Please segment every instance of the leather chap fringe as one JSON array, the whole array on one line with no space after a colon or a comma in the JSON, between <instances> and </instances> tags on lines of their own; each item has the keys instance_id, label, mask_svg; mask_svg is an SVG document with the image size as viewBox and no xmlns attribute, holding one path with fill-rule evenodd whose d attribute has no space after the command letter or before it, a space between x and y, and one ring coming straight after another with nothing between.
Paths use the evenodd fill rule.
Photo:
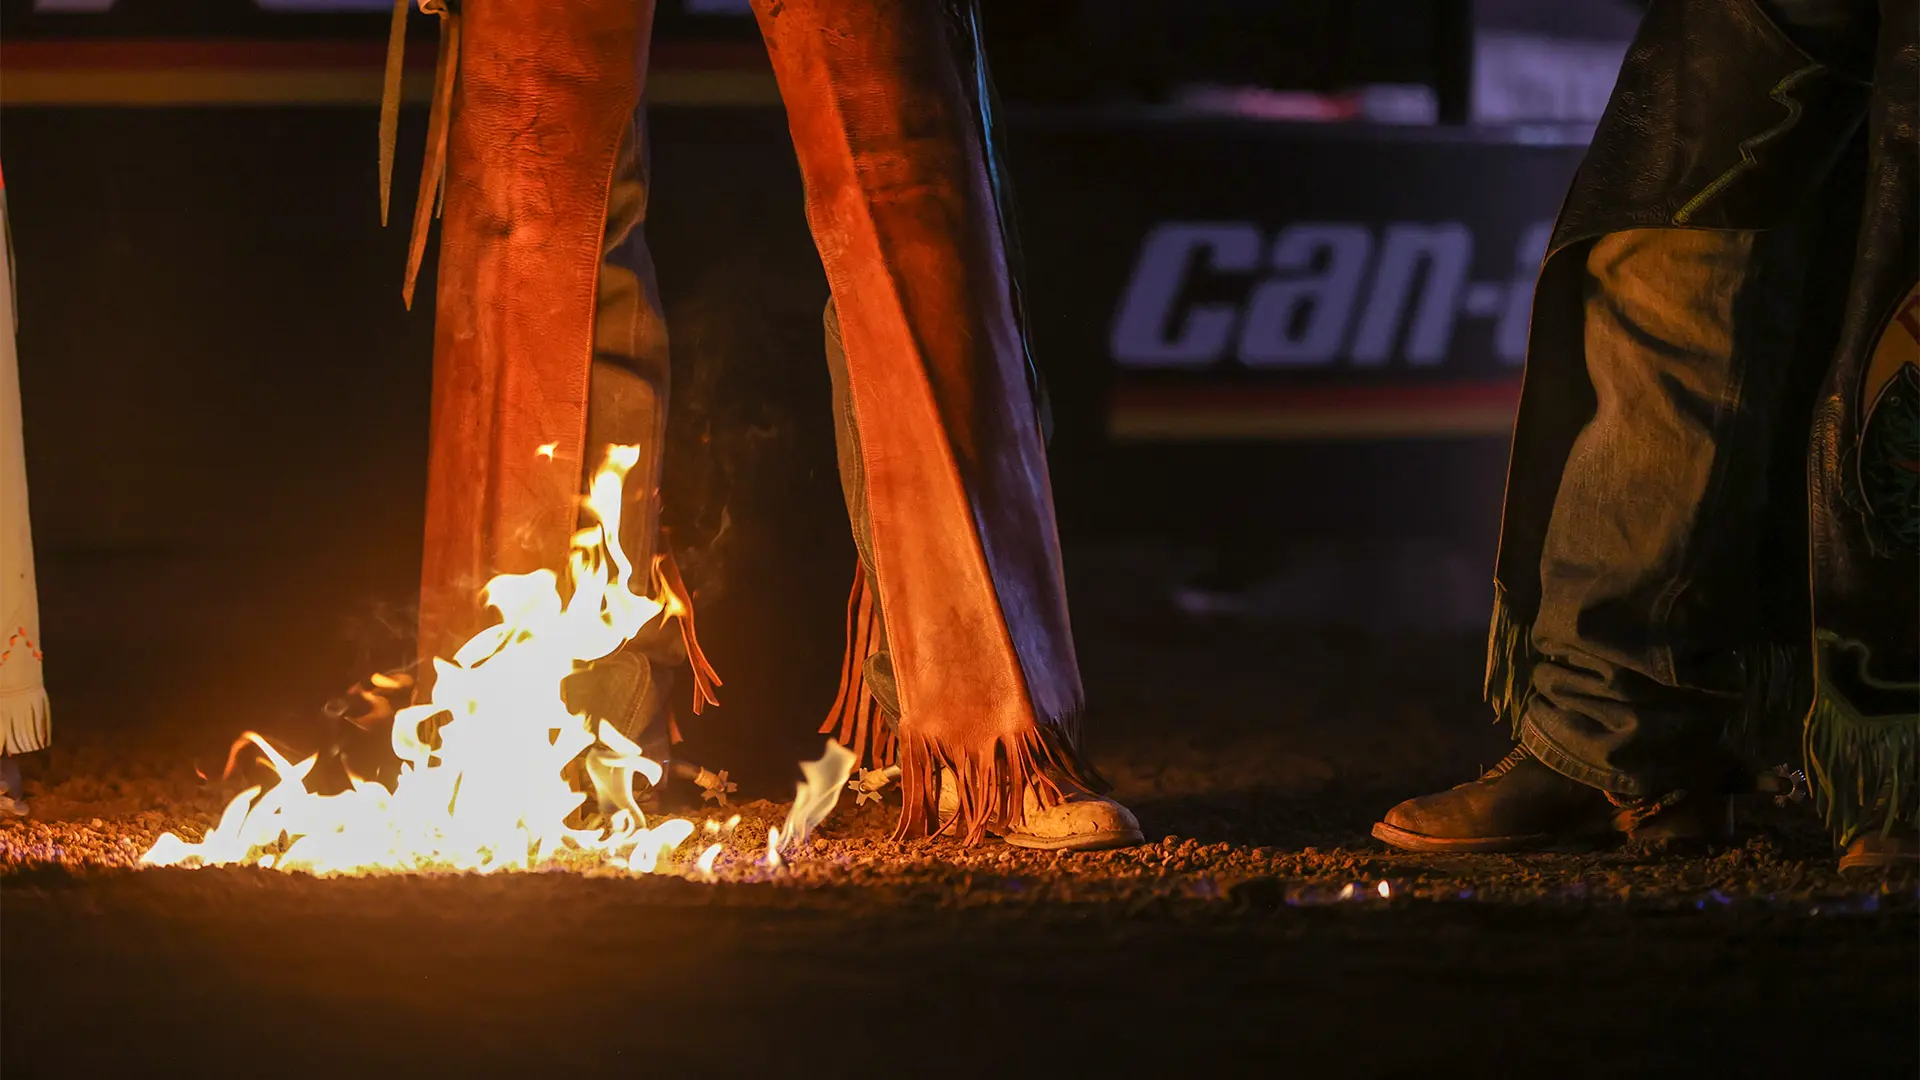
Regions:
<instances>
[{"instance_id":1,"label":"leather chap fringe","mask_svg":"<svg viewBox=\"0 0 1920 1080\"><path fill-rule=\"evenodd\" d=\"M1889 836L1896 827L1920 824L1920 710L1869 715L1836 686L1830 671L1848 652L1856 656L1858 682L1912 703L1920 698L1920 685L1880 682L1867 670L1870 657L1866 645L1820 631L1814 651L1814 697L1803 728L1803 760L1816 808L1843 846L1872 827Z\"/></svg>"},{"instance_id":2,"label":"leather chap fringe","mask_svg":"<svg viewBox=\"0 0 1920 1080\"><path fill-rule=\"evenodd\" d=\"M898 764L906 802L894 836L898 841L944 831L939 824L937 779L947 770L953 771L960 794L960 811L948 826L965 828L958 838L969 844L981 842L993 826L1019 825L1024 817L1024 793L1031 784L1042 807L1056 804L1062 796L1056 777L1100 793L1112 786L1082 761L1078 752L1082 717L1075 713L1013 739L1000 739L985 748L951 746L937 738L907 730L895 731L865 679L867 660L878 651L883 640L879 610L863 569L857 563L846 618L847 642L836 701L819 730L854 752L865 767L876 769Z\"/></svg>"},{"instance_id":3,"label":"leather chap fringe","mask_svg":"<svg viewBox=\"0 0 1920 1080\"><path fill-rule=\"evenodd\" d=\"M1487 661L1484 686L1484 698L1494 711L1496 722L1506 722L1516 740L1527 699L1531 692L1532 672L1535 662L1530 643L1531 623L1515 623L1505 590L1496 583L1494 604L1489 635Z\"/></svg>"},{"instance_id":4,"label":"leather chap fringe","mask_svg":"<svg viewBox=\"0 0 1920 1080\"><path fill-rule=\"evenodd\" d=\"M882 638L879 614L863 568L856 562L855 575L849 599L846 621L846 647L837 697L818 733L829 735L857 755L856 764L877 770L895 763L898 743L892 728L866 680L866 661L878 651Z\"/></svg>"},{"instance_id":5,"label":"leather chap fringe","mask_svg":"<svg viewBox=\"0 0 1920 1080\"><path fill-rule=\"evenodd\" d=\"M1099 793L1111 789L1104 779L1083 764L1074 748L1080 718L1076 716L997 740L987 747L958 747L903 725L897 741L904 805L893 839L903 841L957 829L955 838L970 846L983 841L990 831L1016 829L1025 823L1025 793L1032 787L1041 808L1057 805L1064 797L1058 781L1064 780ZM956 779L959 810L945 826L940 824L938 779L949 770Z\"/></svg>"},{"instance_id":6,"label":"leather chap fringe","mask_svg":"<svg viewBox=\"0 0 1920 1080\"><path fill-rule=\"evenodd\" d=\"M448 0L424 0L420 10L440 17L440 42L433 87L426 149L416 202L403 288L404 305L410 309L432 219L438 215L444 187L453 90L458 71L461 36L460 16L457 7ZM381 222L384 227L388 220L402 82L407 17L412 0L397 0L391 22L383 85L379 141L379 169Z\"/></svg>"}]
</instances>

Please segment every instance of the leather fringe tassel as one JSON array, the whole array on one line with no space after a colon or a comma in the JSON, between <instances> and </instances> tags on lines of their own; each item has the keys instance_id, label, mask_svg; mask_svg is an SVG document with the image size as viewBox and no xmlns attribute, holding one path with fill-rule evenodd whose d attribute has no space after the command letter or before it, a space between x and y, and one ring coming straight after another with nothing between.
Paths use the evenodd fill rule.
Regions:
<instances>
[{"instance_id":1,"label":"leather fringe tassel","mask_svg":"<svg viewBox=\"0 0 1920 1080\"><path fill-rule=\"evenodd\" d=\"M894 839L905 840L950 830L968 845L984 841L990 825L1019 826L1025 818L1024 792L1033 785L1041 806L1056 805L1063 797L1056 777L1097 793L1110 790L1111 784L1079 759L1081 715L1052 718L1034 730L976 748L956 747L914 732L908 722L898 731L888 724L865 679L866 662L882 646L879 612L863 569L857 565L847 609L847 646L836 700L820 730L857 754L868 769L898 764L904 804ZM937 778L947 769L957 777L959 813L945 827L939 825Z\"/></svg>"},{"instance_id":2,"label":"leather fringe tassel","mask_svg":"<svg viewBox=\"0 0 1920 1080\"><path fill-rule=\"evenodd\" d=\"M1531 693L1532 673L1535 661L1530 644L1531 624L1516 624L1504 589L1496 583L1494 603L1489 636L1483 698L1494 710L1496 722L1506 722L1516 740L1527 699Z\"/></svg>"},{"instance_id":3,"label":"leather fringe tassel","mask_svg":"<svg viewBox=\"0 0 1920 1080\"><path fill-rule=\"evenodd\" d=\"M1064 798L1056 776L1096 792L1108 787L1098 775L1084 768L1062 739L1065 732L1078 729L1080 717L1061 718L1059 729L1047 725L976 748L958 748L919 734L904 724L898 738L904 806L893 838L902 841L949 831L968 846L984 841L991 825L1017 829L1025 824L1025 792L1032 787L1042 808L1056 805ZM959 810L950 822L940 826L937 778L948 769L957 779Z\"/></svg>"},{"instance_id":4,"label":"leather fringe tassel","mask_svg":"<svg viewBox=\"0 0 1920 1080\"><path fill-rule=\"evenodd\" d=\"M1813 667L1814 697L1804 724L1802 754L1816 809L1843 846L1876 825L1883 835L1890 835L1896 827L1920 825L1920 684L1884 683L1868 672L1869 654L1866 645L1824 631L1816 632ZM1916 712L1866 715L1827 678L1827 665L1840 659L1840 652L1857 655L1859 680L1877 689L1897 692L1916 699Z\"/></svg>"},{"instance_id":5,"label":"leather fringe tassel","mask_svg":"<svg viewBox=\"0 0 1920 1080\"><path fill-rule=\"evenodd\" d=\"M412 0L396 0L390 23L390 31L383 82L379 132L379 185L381 226L385 228L389 219L391 180L395 156L402 87L406 27Z\"/></svg>"},{"instance_id":6,"label":"leather fringe tassel","mask_svg":"<svg viewBox=\"0 0 1920 1080\"><path fill-rule=\"evenodd\" d=\"M698 643L692 596L685 583L671 549L668 545L654 558L651 570L654 594L664 599L667 617L677 619L682 633L683 643L692 673L694 688L692 710L698 716L707 705L719 705L715 690L724 684ZM673 742L680 742L677 724L673 724Z\"/></svg>"},{"instance_id":7,"label":"leather fringe tassel","mask_svg":"<svg viewBox=\"0 0 1920 1080\"><path fill-rule=\"evenodd\" d=\"M834 703L818 733L831 736L858 756L857 764L876 770L896 763L897 740L865 678L866 661L878 651L882 639L879 614L862 567L856 562L854 579L848 603L846 626L846 646L838 692Z\"/></svg>"},{"instance_id":8,"label":"leather fringe tassel","mask_svg":"<svg viewBox=\"0 0 1920 1080\"><path fill-rule=\"evenodd\" d=\"M437 204L443 199L452 94L457 77L460 43L460 16L452 0L420 0L421 11L440 16L440 37L424 161L417 197L402 293L405 305L410 309L431 223L438 214ZM380 119L379 164L381 219L383 227L388 221L404 59L406 20L412 0L396 0L390 31Z\"/></svg>"},{"instance_id":9,"label":"leather fringe tassel","mask_svg":"<svg viewBox=\"0 0 1920 1080\"><path fill-rule=\"evenodd\" d=\"M0 697L0 752L8 755L28 753L46 747L50 742L50 708L48 695L43 687L33 686Z\"/></svg>"}]
</instances>

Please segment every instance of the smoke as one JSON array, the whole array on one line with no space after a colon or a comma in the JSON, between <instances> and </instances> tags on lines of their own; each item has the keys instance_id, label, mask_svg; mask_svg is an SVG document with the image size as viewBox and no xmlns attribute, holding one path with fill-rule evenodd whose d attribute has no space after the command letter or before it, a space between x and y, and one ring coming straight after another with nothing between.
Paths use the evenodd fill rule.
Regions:
<instances>
[{"instance_id":1,"label":"smoke","mask_svg":"<svg viewBox=\"0 0 1920 1080\"><path fill-rule=\"evenodd\" d=\"M742 545L761 538L743 534L744 519L759 517L760 490L775 485L796 459L813 457L805 443L816 434L830 446L831 432L820 314L823 297L797 296L794 282L778 278L749 250L723 265L711 265L691 289L668 303L672 379L662 486L662 523L683 572L704 603L711 603L729 590ZM743 516L744 503L757 504Z\"/></svg>"}]
</instances>

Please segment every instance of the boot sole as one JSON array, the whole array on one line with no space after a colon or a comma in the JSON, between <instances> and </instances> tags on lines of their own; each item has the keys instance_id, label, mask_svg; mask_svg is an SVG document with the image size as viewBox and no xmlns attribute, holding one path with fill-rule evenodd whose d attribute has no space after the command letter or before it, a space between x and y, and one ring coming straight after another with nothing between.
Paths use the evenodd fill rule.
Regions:
<instances>
[{"instance_id":1,"label":"boot sole","mask_svg":"<svg viewBox=\"0 0 1920 1080\"><path fill-rule=\"evenodd\" d=\"M1411 832L1383 822L1374 824L1371 836L1395 848L1406 851L1437 853L1514 853L1546 851L1583 846L1580 839L1547 834L1489 837L1451 838L1437 837Z\"/></svg>"},{"instance_id":2,"label":"boot sole","mask_svg":"<svg viewBox=\"0 0 1920 1080\"><path fill-rule=\"evenodd\" d=\"M1137 830L1112 830L1053 839L1018 833L1005 834L1001 838L1008 845L1027 849L1053 851L1095 851L1137 846L1144 843L1144 834Z\"/></svg>"}]
</instances>

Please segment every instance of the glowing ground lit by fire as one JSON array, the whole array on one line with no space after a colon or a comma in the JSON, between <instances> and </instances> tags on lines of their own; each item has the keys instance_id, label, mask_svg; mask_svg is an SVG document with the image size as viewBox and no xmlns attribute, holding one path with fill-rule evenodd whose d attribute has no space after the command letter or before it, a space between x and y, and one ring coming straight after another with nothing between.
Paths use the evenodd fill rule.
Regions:
<instances>
[{"instance_id":1,"label":"glowing ground lit by fire","mask_svg":"<svg viewBox=\"0 0 1920 1080\"><path fill-rule=\"evenodd\" d=\"M492 578L482 595L501 619L466 642L450 660L435 658L431 701L401 709L393 718L392 745L402 764L393 788L353 776L349 790L320 796L305 785L318 756L293 763L256 732L243 736L265 756L278 782L245 789L228 804L217 825L197 844L165 832L142 858L143 865L247 865L317 874L434 870L487 872L595 864L636 873L690 873L711 879L725 847L718 838L739 824L671 818L650 824L636 797L636 779L658 785L664 768L610 724L568 710L561 682L585 665L614 653L650 624L676 615L666 602L633 592L634 564L619 543L623 485L639 450L615 446L590 486L586 506L595 523L573 536L565 584L550 570ZM770 828L761 863L777 868L835 806L854 763L854 754L831 741L822 759L802 764L805 776L785 824ZM565 774L578 759L593 791L577 791ZM568 824L588 807L594 828Z\"/></svg>"}]
</instances>

